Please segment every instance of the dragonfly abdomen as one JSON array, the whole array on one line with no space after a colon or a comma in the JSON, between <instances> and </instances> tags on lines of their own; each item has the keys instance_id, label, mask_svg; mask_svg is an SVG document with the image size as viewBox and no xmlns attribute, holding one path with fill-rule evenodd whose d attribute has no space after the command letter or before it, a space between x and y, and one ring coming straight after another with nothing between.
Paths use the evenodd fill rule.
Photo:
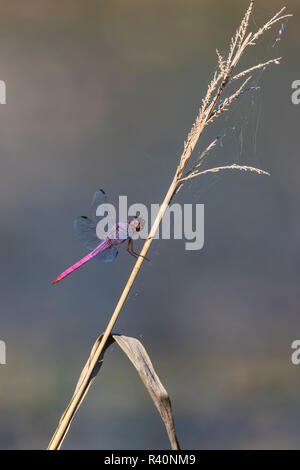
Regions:
<instances>
[{"instance_id":1,"label":"dragonfly abdomen","mask_svg":"<svg viewBox=\"0 0 300 470\"><path fill-rule=\"evenodd\" d=\"M77 262L63 272L53 281L52 280L52 284L55 284L59 282L74 271L79 268L84 264L101 252L111 247L112 246L112 242L110 239L106 239L97 246L94 250Z\"/></svg>"}]
</instances>

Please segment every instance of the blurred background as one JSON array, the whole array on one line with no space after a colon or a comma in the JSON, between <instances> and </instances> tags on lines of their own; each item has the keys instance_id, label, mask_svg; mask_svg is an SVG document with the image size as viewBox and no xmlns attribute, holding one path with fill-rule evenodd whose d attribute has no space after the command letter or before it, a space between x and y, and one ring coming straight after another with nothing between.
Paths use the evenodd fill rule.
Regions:
<instances>
[{"instance_id":1,"label":"blurred background","mask_svg":"<svg viewBox=\"0 0 300 470\"><path fill-rule=\"evenodd\" d=\"M73 218L89 213L93 191L102 187L114 204L120 195L127 195L129 204L162 202L202 98L216 66L215 48L224 52L248 5L248 1L226 0L148 0L0 1L0 79L7 83L7 104L0 107L1 296L0 339L7 343L7 365L0 365L0 448L5 449L45 449L74 390L75 384L97 336L104 330L134 263L122 246L116 263L104 264L93 261L56 286L51 285L52 279L86 253L73 234ZM205 203L205 245L201 251L186 251L182 240L154 240L149 255L152 263L146 263L113 331L140 338L172 400L178 437L184 449L300 448L300 368L291 363L291 341L300 338L299 292L300 261L299 106L291 104L291 83L299 78L299 1L283 2L294 15L280 37L280 24L266 34L241 62L247 67L274 57L283 57L282 64L257 73L252 82L261 89L243 96L226 115L203 135L199 150L218 134L221 140L206 165L241 163L269 170L271 177L235 172L206 176L187 185L173 202ZM79 411L64 442L63 449L169 449L167 435L158 414L134 369L115 345L106 354L103 367ZM249 28L254 31L283 6L281 0L257 0Z\"/></svg>"}]
</instances>

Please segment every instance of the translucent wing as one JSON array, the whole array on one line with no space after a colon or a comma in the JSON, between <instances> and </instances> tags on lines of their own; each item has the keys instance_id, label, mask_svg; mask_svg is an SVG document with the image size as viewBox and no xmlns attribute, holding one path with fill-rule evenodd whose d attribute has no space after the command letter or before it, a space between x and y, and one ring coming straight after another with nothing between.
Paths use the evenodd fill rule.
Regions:
<instances>
[{"instance_id":1,"label":"translucent wing","mask_svg":"<svg viewBox=\"0 0 300 470\"><path fill-rule=\"evenodd\" d=\"M86 248L90 251L94 250L102 241L97 237L96 232L96 225L92 220L85 216L82 216L75 219L74 223L74 227L75 233L78 239L82 244ZM118 254L118 249L112 246L95 256L94 258L106 262L110 262L114 260Z\"/></svg>"},{"instance_id":2,"label":"translucent wing","mask_svg":"<svg viewBox=\"0 0 300 470\"><path fill-rule=\"evenodd\" d=\"M74 220L74 228L76 236L83 246L89 250L95 249L102 241L97 237L96 232L96 225L92 220L85 216L81 216Z\"/></svg>"},{"instance_id":3,"label":"translucent wing","mask_svg":"<svg viewBox=\"0 0 300 470\"><path fill-rule=\"evenodd\" d=\"M96 212L98 207L101 205L106 203L107 201L107 197L105 192L101 189L98 189L94 194L92 201L92 217L96 224L103 217L96 216Z\"/></svg>"},{"instance_id":4,"label":"translucent wing","mask_svg":"<svg viewBox=\"0 0 300 470\"><path fill-rule=\"evenodd\" d=\"M118 251L116 247L113 246L109 248L95 256L95 259L105 262L111 262L115 259L118 254Z\"/></svg>"}]
</instances>

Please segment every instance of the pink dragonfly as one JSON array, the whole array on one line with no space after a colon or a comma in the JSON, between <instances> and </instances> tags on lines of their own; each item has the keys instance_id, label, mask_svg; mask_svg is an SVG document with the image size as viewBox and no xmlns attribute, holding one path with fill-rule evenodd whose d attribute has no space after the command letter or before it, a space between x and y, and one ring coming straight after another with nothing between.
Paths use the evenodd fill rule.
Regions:
<instances>
[{"instance_id":1,"label":"pink dragonfly","mask_svg":"<svg viewBox=\"0 0 300 470\"><path fill-rule=\"evenodd\" d=\"M127 249L128 253L137 258L139 255L133 251L133 242L132 237L135 231L138 232L144 227L144 220L136 216L129 223L120 222L114 226L110 234L102 243L97 236L96 231L96 225L102 217L96 216L97 207L107 201L106 194L102 189L95 192L92 201L92 210L93 214L92 219L86 216L82 216L75 219L74 226L75 233L78 239L88 250L92 250L90 253L61 273L51 284L55 284L59 282L74 271L93 258L101 260L105 262L110 262L114 260L118 253L116 246L128 239Z\"/></svg>"}]
</instances>

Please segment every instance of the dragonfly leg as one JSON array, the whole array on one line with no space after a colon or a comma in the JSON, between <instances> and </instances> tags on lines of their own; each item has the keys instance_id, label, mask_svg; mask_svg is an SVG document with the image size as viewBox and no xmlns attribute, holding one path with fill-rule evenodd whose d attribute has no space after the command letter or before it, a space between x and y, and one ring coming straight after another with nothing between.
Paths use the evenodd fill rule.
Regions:
<instances>
[{"instance_id":1,"label":"dragonfly leg","mask_svg":"<svg viewBox=\"0 0 300 470\"><path fill-rule=\"evenodd\" d=\"M138 258L139 257L141 257L150 262L150 261L151 260L146 257L137 253L133 250L133 241L131 238L130 241L131 253Z\"/></svg>"},{"instance_id":2,"label":"dragonfly leg","mask_svg":"<svg viewBox=\"0 0 300 470\"><path fill-rule=\"evenodd\" d=\"M129 241L128 239L127 252L131 255L136 258L141 257L148 261L151 261L148 258L135 252L133 249L133 241L130 237Z\"/></svg>"},{"instance_id":3,"label":"dragonfly leg","mask_svg":"<svg viewBox=\"0 0 300 470\"><path fill-rule=\"evenodd\" d=\"M126 249L128 253L132 256L136 258L135 254L133 253L130 247L132 241L130 238L128 241L127 247Z\"/></svg>"}]
</instances>

